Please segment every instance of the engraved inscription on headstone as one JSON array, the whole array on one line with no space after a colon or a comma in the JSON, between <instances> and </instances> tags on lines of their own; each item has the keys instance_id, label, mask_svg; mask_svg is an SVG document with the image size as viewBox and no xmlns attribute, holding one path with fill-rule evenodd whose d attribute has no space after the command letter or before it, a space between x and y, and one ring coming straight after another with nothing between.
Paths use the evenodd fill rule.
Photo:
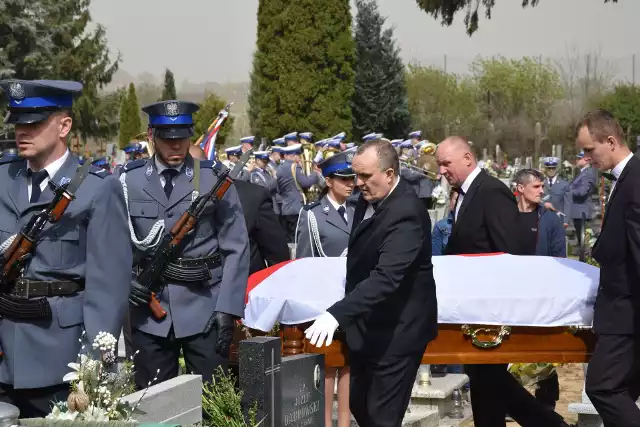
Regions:
<instances>
[{"instance_id":1,"label":"engraved inscription on headstone","mask_svg":"<svg viewBox=\"0 0 640 427\"><path fill-rule=\"evenodd\" d=\"M325 378L324 355L318 354L305 354L283 358L282 363L282 427L325 427L325 414L324 410L325 400Z\"/></svg>"}]
</instances>

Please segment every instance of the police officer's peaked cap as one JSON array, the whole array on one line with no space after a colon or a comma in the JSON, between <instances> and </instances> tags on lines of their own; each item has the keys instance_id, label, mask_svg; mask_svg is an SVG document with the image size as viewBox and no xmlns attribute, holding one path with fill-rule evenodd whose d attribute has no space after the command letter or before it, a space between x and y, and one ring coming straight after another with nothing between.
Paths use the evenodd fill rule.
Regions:
<instances>
[{"instance_id":1,"label":"police officer's peaked cap","mask_svg":"<svg viewBox=\"0 0 640 427\"><path fill-rule=\"evenodd\" d=\"M5 120L6 123L19 124L29 124L41 122L47 119L53 112L72 108L74 95L79 94L84 87L81 83L73 81L51 80L23 80L12 79L0 81L0 85L9 100L8 107L9 113Z\"/></svg>"},{"instance_id":2,"label":"police officer's peaked cap","mask_svg":"<svg viewBox=\"0 0 640 427\"><path fill-rule=\"evenodd\" d=\"M544 159L544 165L545 167L554 168L558 166L559 162L559 158L557 157L547 157L545 158Z\"/></svg>"},{"instance_id":3,"label":"police officer's peaked cap","mask_svg":"<svg viewBox=\"0 0 640 427\"><path fill-rule=\"evenodd\" d=\"M267 151L257 151L253 153L256 159L267 160L269 159L269 152Z\"/></svg>"},{"instance_id":4,"label":"police officer's peaked cap","mask_svg":"<svg viewBox=\"0 0 640 427\"><path fill-rule=\"evenodd\" d=\"M301 132L303 133L299 133L298 137L302 140L311 141L313 136L313 133L309 132Z\"/></svg>"},{"instance_id":5,"label":"police officer's peaked cap","mask_svg":"<svg viewBox=\"0 0 640 427\"><path fill-rule=\"evenodd\" d=\"M108 161L106 157L102 157L95 160L91 163L95 166L102 167L104 167L108 165Z\"/></svg>"},{"instance_id":6,"label":"police officer's peaked cap","mask_svg":"<svg viewBox=\"0 0 640 427\"><path fill-rule=\"evenodd\" d=\"M322 175L325 177L333 176L346 177L352 177L355 175L351 168L351 163L354 153L352 152L340 152L318 163L318 167L322 170Z\"/></svg>"},{"instance_id":7,"label":"police officer's peaked cap","mask_svg":"<svg viewBox=\"0 0 640 427\"><path fill-rule=\"evenodd\" d=\"M143 147L141 143L139 142L136 142L132 143L123 149L124 152L127 153L141 152L143 151Z\"/></svg>"},{"instance_id":8,"label":"police officer's peaked cap","mask_svg":"<svg viewBox=\"0 0 640 427\"><path fill-rule=\"evenodd\" d=\"M154 129L157 136L164 139L178 139L189 138L194 135L194 131L193 126L194 124L192 115L200 109L199 105L191 102L172 100L158 102L146 106L141 109L149 116L149 126Z\"/></svg>"},{"instance_id":9,"label":"police officer's peaked cap","mask_svg":"<svg viewBox=\"0 0 640 427\"><path fill-rule=\"evenodd\" d=\"M286 143L284 137L280 137L273 140L272 143L275 146L285 146Z\"/></svg>"}]
</instances>

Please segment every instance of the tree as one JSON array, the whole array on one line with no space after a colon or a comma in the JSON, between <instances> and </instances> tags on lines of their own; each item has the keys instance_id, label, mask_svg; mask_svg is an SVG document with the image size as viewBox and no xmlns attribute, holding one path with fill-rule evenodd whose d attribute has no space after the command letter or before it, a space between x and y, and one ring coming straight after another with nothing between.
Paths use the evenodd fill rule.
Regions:
<instances>
[{"instance_id":1,"label":"tree","mask_svg":"<svg viewBox=\"0 0 640 427\"><path fill-rule=\"evenodd\" d=\"M126 147L136 136L140 134L142 126L139 113L140 109L134 84L130 83L128 90L127 95L122 97L122 101L120 105L120 111L119 144L120 148Z\"/></svg>"},{"instance_id":2,"label":"tree","mask_svg":"<svg viewBox=\"0 0 640 427\"><path fill-rule=\"evenodd\" d=\"M476 84L469 78L463 78L434 67L427 67L416 65L409 65L406 77L406 82L409 106L412 120L412 128L421 129L425 132L424 136L433 142L437 142L452 134L472 136L485 126L486 122L481 116L477 101L478 97Z\"/></svg>"},{"instance_id":3,"label":"tree","mask_svg":"<svg viewBox=\"0 0 640 427\"><path fill-rule=\"evenodd\" d=\"M205 94L205 98L200 104L200 109L193 115L194 123L194 137L191 139L195 142L201 135L205 134L210 125L227 103L219 97L214 92L208 92ZM216 142L216 146L223 146L227 143L227 138L231 133L233 129L234 119L232 115L230 114L225 121L217 137Z\"/></svg>"},{"instance_id":4,"label":"tree","mask_svg":"<svg viewBox=\"0 0 640 427\"><path fill-rule=\"evenodd\" d=\"M110 57L104 28L100 25L90 25L91 19L89 12L90 0L5 0L0 5L0 46L4 46L0 55L0 77L12 77L24 79L54 79L75 80L83 83L84 89L81 97L74 104L75 130L84 139L93 136L102 136L99 123L114 119L100 115L111 109L100 107L99 90L110 82L120 62L119 55L113 62Z\"/></svg>"},{"instance_id":5,"label":"tree","mask_svg":"<svg viewBox=\"0 0 640 427\"><path fill-rule=\"evenodd\" d=\"M356 0L357 13L355 35L356 46L355 79L355 91L352 101L354 138L358 138L369 132L381 132L388 137L404 137L407 133L410 122L404 75L405 70L399 55L399 50L395 45L392 29L384 29L385 19L379 13L376 0Z\"/></svg>"},{"instance_id":6,"label":"tree","mask_svg":"<svg viewBox=\"0 0 640 427\"><path fill-rule=\"evenodd\" d=\"M249 114L253 134L272 139L291 131L310 131L319 136L332 134L351 128L351 109L349 103L354 89L353 84L354 74L353 70L354 48L351 30L351 18L348 0L327 0L320 2L313 0L260 0L258 10L257 48L254 55L249 102Z\"/></svg>"},{"instance_id":7,"label":"tree","mask_svg":"<svg viewBox=\"0 0 640 427\"><path fill-rule=\"evenodd\" d=\"M636 136L640 135L640 86L629 84L622 84L615 87L613 91L604 96L600 103L600 107L610 111L619 121L623 129L627 134L627 141L630 147L635 149L636 141Z\"/></svg>"},{"instance_id":8,"label":"tree","mask_svg":"<svg viewBox=\"0 0 640 427\"><path fill-rule=\"evenodd\" d=\"M159 101L170 100L176 100L177 97L174 78L174 74L167 68L165 72L164 82L164 86L161 98L160 97Z\"/></svg>"},{"instance_id":9,"label":"tree","mask_svg":"<svg viewBox=\"0 0 640 427\"><path fill-rule=\"evenodd\" d=\"M436 19L440 19L443 26L448 26L452 25L455 15L462 10L466 11L464 22L467 34L471 36L478 28L479 16L479 10L481 6L485 8L485 18L491 19L492 10L497 0L416 0L418 6ZM538 4L540 0L522 0L522 8L530 6L534 7ZM604 3L617 3L617 0L604 0Z\"/></svg>"}]
</instances>

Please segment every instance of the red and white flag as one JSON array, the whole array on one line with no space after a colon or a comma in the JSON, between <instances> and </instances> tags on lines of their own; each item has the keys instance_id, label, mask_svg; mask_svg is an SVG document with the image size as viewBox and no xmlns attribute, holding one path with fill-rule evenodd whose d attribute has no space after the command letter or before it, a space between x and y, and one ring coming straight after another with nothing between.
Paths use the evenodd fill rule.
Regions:
<instances>
[{"instance_id":1,"label":"red and white flag","mask_svg":"<svg viewBox=\"0 0 640 427\"><path fill-rule=\"evenodd\" d=\"M578 325L591 325L594 303L599 281L599 268L570 259L535 256L517 256L505 254L489 254L484 256L437 256L433 258L438 306L438 322L449 324L479 324L544 327ZM271 330L275 323L298 324L314 320L336 302L344 297L346 270L346 257L319 257L298 259L281 263L251 275L249 281L243 323L250 328L266 331Z\"/></svg>"}]
</instances>

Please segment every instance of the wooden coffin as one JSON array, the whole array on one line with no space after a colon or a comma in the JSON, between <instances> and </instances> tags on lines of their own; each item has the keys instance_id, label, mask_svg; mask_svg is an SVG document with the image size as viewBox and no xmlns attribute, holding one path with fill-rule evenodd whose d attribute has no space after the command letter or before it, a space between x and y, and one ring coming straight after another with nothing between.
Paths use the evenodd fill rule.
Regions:
<instances>
[{"instance_id":1,"label":"wooden coffin","mask_svg":"<svg viewBox=\"0 0 640 427\"><path fill-rule=\"evenodd\" d=\"M560 363L584 363L588 361L595 344L595 337L590 329L566 327L543 328L539 327L501 327L493 326L440 324L437 338L429 344L421 362L425 364L483 364L555 362ZM311 345L304 337L303 331L308 325L285 326L281 334L283 339L283 356L304 353L324 353L327 367L340 367L348 364L346 347L343 341L343 336L339 331L330 347L318 348Z\"/></svg>"}]
</instances>

